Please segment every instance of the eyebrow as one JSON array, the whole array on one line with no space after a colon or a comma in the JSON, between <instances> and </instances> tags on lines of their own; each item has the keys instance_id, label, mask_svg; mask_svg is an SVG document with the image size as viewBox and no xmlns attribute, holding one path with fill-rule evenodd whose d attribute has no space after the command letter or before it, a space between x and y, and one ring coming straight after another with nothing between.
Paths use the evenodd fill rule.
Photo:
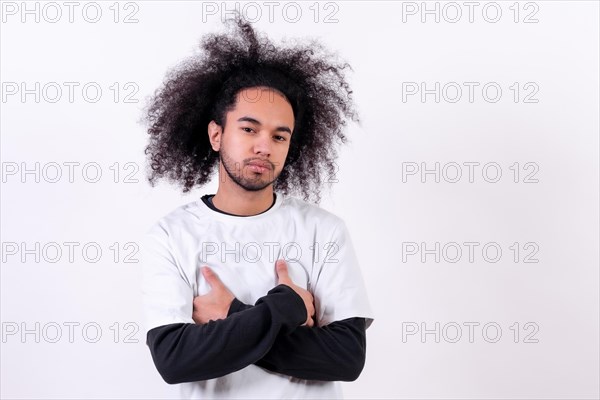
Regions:
<instances>
[{"instance_id":1,"label":"eyebrow","mask_svg":"<svg viewBox=\"0 0 600 400\"><path fill-rule=\"evenodd\" d=\"M251 117L245 116L240 118L236 121L241 122L249 122L258 125L262 125L261 122ZM276 131L285 132L289 133L291 135L292 133L290 128L286 126L278 126L277 128L276 126Z\"/></svg>"}]
</instances>

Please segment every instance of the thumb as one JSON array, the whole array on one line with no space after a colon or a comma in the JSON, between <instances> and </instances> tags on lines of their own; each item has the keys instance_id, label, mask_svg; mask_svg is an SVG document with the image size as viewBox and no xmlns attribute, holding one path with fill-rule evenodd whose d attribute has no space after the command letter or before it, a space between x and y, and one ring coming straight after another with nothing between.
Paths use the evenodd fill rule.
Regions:
<instances>
[{"instance_id":1,"label":"thumb","mask_svg":"<svg viewBox=\"0 0 600 400\"><path fill-rule=\"evenodd\" d=\"M281 259L276 261L276 273L277 271L278 279L279 283L286 282L288 282L292 279L290 279L287 267L286 261Z\"/></svg>"},{"instance_id":2,"label":"thumb","mask_svg":"<svg viewBox=\"0 0 600 400\"><path fill-rule=\"evenodd\" d=\"M217 274L212 271L212 269L205 265L202 269L202 273L204 277L209 284L213 289L220 286L224 286L223 285L220 279Z\"/></svg>"}]
</instances>

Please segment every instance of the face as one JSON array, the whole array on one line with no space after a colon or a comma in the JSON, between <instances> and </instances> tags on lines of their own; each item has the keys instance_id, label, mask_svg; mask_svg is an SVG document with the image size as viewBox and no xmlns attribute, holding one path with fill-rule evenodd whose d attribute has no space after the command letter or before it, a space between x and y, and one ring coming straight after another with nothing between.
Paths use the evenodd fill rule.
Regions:
<instances>
[{"instance_id":1,"label":"face","mask_svg":"<svg viewBox=\"0 0 600 400\"><path fill-rule=\"evenodd\" d=\"M225 131L213 121L209 124L209 136L213 150L218 151L220 156L221 164L231 182L249 191L259 191L272 184L282 171L289 148L294 125L294 117L292 108L287 99L271 88L257 87L244 89L238 93L235 108L228 112L225 119ZM222 184L225 177L221 177Z\"/></svg>"}]
</instances>

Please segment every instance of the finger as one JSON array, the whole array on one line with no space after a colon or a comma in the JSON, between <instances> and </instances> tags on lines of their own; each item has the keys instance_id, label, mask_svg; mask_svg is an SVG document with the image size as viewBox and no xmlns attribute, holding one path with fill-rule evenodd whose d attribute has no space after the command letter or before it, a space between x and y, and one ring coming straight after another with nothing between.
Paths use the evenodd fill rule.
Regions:
<instances>
[{"instance_id":1,"label":"finger","mask_svg":"<svg viewBox=\"0 0 600 400\"><path fill-rule=\"evenodd\" d=\"M306 324L306 326L311 327L315 326L314 325L314 321L312 317L310 318L309 319Z\"/></svg>"},{"instance_id":2,"label":"finger","mask_svg":"<svg viewBox=\"0 0 600 400\"><path fill-rule=\"evenodd\" d=\"M288 271L286 263L284 260L281 259L276 261L276 271L278 276L279 282L287 282L291 281Z\"/></svg>"},{"instance_id":3,"label":"finger","mask_svg":"<svg viewBox=\"0 0 600 400\"><path fill-rule=\"evenodd\" d=\"M314 298L311 292L309 291L307 291L307 295L309 300L312 306L313 305L314 307Z\"/></svg>"},{"instance_id":4,"label":"finger","mask_svg":"<svg viewBox=\"0 0 600 400\"><path fill-rule=\"evenodd\" d=\"M315 315L315 310L313 306L312 305L307 309L308 315L310 315L311 317Z\"/></svg>"},{"instance_id":5,"label":"finger","mask_svg":"<svg viewBox=\"0 0 600 400\"><path fill-rule=\"evenodd\" d=\"M210 268L208 266L204 266L202 269L202 273L204 277L211 287L211 288L222 287L224 286L221 281L217 274Z\"/></svg>"},{"instance_id":6,"label":"finger","mask_svg":"<svg viewBox=\"0 0 600 400\"><path fill-rule=\"evenodd\" d=\"M200 300L200 296L196 296L195 298L194 296L193 303L193 304L195 308L197 304L200 303L201 299Z\"/></svg>"},{"instance_id":7,"label":"finger","mask_svg":"<svg viewBox=\"0 0 600 400\"><path fill-rule=\"evenodd\" d=\"M204 307L205 301L205 296L195 296L193 300L193 310L201 309Z\"/></svg>"}]
</instances>

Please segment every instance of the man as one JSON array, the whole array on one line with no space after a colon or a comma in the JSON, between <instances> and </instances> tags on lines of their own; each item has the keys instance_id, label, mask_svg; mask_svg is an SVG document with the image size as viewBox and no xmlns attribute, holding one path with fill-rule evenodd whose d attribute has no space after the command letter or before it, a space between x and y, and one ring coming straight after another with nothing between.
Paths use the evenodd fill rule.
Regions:
<instances>
[{"instance_id":1,"label":"man","mask_svg":"<svg viewBox=\"0 0 600 400\"><path fill-rule=\"evenodd\" d=\"M365 333L373 318L349 233L340 217L287 194L300 189L306 198L318 194L321 169L332 170L335 153L332 148L334 138L344 140L341 114L353 117L349 90L338 67L312 54L319 48L314 42L311 48L277 49L265 39L259 40L249 24L236 20L241 37L209 35L203 42L204 56L185 63L172 74L149 108L151 142L145 151L151 155L152 182L161 175L184 184L184 191L208 181L214 166L218 164L219 184L217 193L185 205L162 218L146 233L143 249L145 323L148 343L156 368L167 383L180 383L183 398L341 398L338 381L354 381L364 368L366 344Z\"/></svg>"}]
</instances>

